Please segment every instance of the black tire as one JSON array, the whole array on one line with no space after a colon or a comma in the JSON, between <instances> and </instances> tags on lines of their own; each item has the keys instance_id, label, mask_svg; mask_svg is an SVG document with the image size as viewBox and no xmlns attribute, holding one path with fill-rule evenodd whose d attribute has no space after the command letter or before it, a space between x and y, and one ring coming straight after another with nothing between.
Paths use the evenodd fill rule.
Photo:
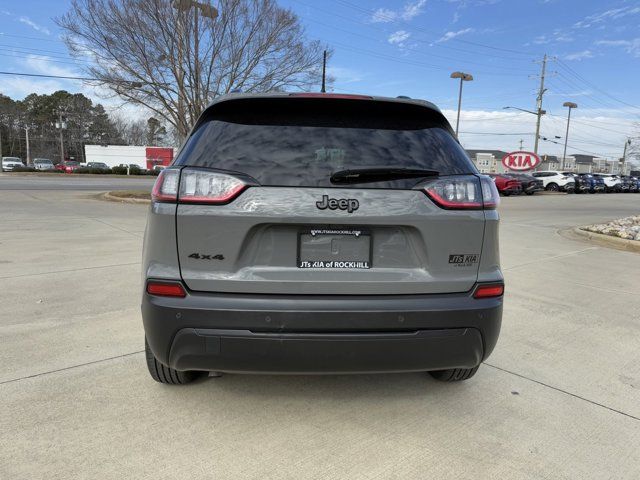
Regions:
<instances>
[{"instance_id":1,"label":"black tire","mask_svg":"<svg viewBox=\"0 0 640 480\"><path fill-rule=\"evenodd\" d=\"M535 192L533 191L526 191L525 194L531 196L532 194L533 196Z\"/></svg>"},{"instance_id":2,"label":"black tire","mask_svg":"<svg viewBox=\"0 0 640 480\"><path fill-rule=\"evenodd\" d=\"M551 191L559 191L559 186L555 183L549 183L546 188L546 190Z\"/></svg>"},{"instance_id":3,"label":"black tire","mask_svg":"<svg viewBox=\"0 0 640 480\"><path fill-rule=\"evenodd\" d=\"M157 360L150 349L145 337L145 356L148 369L151 376L154 380L160 383L172 385L183 385L191 382L200 376L200 372L188 371L182 372L169 367L166 367Z\"/></svg>"},{"instance_id":4,"label":"black tire","mask_svg":"<svg viewBox=\"0 0 640 480\"><path fill-rule=\"evenodd\" d=\"M511 194L511 192L503 192L502 195L506 197L510 196Z\"/></svg>"},{"instance_id":5,"label":"black tire","mask_svg":"<svg viewBox=\"0 0 640 480\"><path fill-rule=\"evenodd\" d=\"M451 369L435 371L430 371L429 374L434 378L439 381L448 382L463 381L469 379L474 376L480 366L475 367L470 369Z\"/></svg>"}]
</instances>

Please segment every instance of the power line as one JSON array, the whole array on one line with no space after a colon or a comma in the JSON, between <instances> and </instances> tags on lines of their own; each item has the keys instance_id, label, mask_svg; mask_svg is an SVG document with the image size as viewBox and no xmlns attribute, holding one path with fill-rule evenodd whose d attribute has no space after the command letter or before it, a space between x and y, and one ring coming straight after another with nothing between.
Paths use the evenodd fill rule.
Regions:
<instances>
[{"instance_id":1,"label":"power line","mask_svg":"<svg viewBox=\"0 0 640 480\"><path fill-rule=\"evenodd\" d=\"M67 79L71 80L94 81L104 81L96 78L84 77L66 76L56 75L36 74L24 73L12 72L0 71L0 75L9 75L18 76L37 77L48 78ZM125 81L124 83L130 83Z\"/></svg>"},{"instance_id":2,"label":"power line","mask_svg":"<svg viewBox=\"0 0 640 480\"><path fill-rule=\"evenodd\" d=\"M640 110L640 107L637 106L624 101L617 98L605 91L601 89L585 78L570 67L560 60L558 60L559 65L560 65L571 74L584 83L589 86L600 92L609 98L621 104Z\"/></svg>"},{"instance_id":3,"label":"power line","mask_svg":"<svg viewBox=\"0 0 640 480\"><path fill-rule=\"evenodd\" d=\"M500 51L522 55L530 56L530 54L520 51L498 47L476 42L456 38L450 39L459 43L463 43L476 46L493 50ZM345 0L335 0L338 2L348 7L362 12L371 15L376 12L372 11L353 4ZM391 22L397 23L397 19L383 14L382 17ZM415 29L427 33L432 34L436 33L423 28L418 27L414 27ZM297 0L299 4L302 3Z\"/></svg>"},{"instance_id":4,"label":"power line","mask_svg":"<svg viewBox=\"0 0 640 480\"><path fill-rule=\"evenodd\" d=\"M534 135L530 132L522 133L507 133L485 132L467 132L461 131L460 134L468 134L483 135L487 135L508 136L517 136L530 135Z\"/></svg>"}]
</instances>

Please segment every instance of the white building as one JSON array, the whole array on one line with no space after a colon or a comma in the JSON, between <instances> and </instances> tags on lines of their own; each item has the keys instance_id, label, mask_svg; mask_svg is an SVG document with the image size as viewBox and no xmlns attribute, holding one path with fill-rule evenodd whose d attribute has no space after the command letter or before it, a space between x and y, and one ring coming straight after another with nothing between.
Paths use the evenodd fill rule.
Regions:
<instances>
[{"instance_id":1,"label":"white building","mask_svg":"<svg viewBox=\"0 0 640 480\"><path fill-rule=\"evenodd\" d=\"M150 169L157 165L169 165L173 159L175 153L173 148L138 146L98 145L85 145L85 158L87 162L101 162L111 167L122 165L136 165L143 169Z\"/></svg>"}]
</instances>

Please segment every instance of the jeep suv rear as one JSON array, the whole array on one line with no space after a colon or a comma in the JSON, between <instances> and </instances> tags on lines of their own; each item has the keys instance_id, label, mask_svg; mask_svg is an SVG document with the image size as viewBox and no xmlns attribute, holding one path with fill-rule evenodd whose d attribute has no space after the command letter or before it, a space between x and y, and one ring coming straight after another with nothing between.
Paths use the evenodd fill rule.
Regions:
<instances>
[{"instance_id":1,"label":"jeep suv rear","mask_svg":"<svg viewBox=\"0 0 640 480\"><path fill-rule=\"evenodd\" d=\"M501 323L503 282L498 253L498 195L492 179L479 175L437 107L425 101L330 94L267 94L224 96L209 106L199 119L172 166L161 172L154 187L144 242L142 309L149 371L156 381L172 384L186 383L202 372L290 373L294 374L428 371L441 380L463 380L471 377L496 344Z\"/></svg>"}]
</instances>

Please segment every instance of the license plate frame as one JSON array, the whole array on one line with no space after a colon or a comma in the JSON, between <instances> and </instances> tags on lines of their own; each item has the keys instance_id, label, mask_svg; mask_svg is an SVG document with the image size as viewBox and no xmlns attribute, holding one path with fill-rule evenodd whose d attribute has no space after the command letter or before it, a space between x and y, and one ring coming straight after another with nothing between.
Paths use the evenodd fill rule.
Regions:
<instances>
[{"instance_id":1,"label":"license plate frame","mask_svg":"<svg viewBox=\"0 0 640 480\"><path fill-rule=\"evenodd\" d=\"M339 271L369 270L372 266L372 236L370 230L354 227L308 227L298 231L297 243L296 267L300 269L317 269ZM368 254L365 258L349 260L335 260L330 258L324 259L302 259L303 236L319 237L325 236L337 239L350 237L358 240L365 239L368 249Z\"/></svg>"}]
</instances>

